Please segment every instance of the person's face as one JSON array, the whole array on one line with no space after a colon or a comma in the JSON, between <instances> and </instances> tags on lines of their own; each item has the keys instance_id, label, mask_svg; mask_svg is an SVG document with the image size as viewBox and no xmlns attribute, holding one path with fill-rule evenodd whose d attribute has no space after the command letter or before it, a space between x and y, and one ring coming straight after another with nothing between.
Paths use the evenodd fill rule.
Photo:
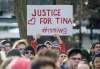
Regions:
<instances>
[{"instance_id":1,"label":"person's face","mask_svg":"<svg viewBox=\"0 0 100 69\"><path fill-rule=\"evenodd\" d=\"M25 57L30 58L35 55L33 53L31 50L27 50L25 53Z\"/></svg>"},{"instance_id":2,"label":"person's face","mask_svg":"<svg viewBox=\"0 0 100 69\"><path fill-rule=\"evenodd\" d=\"M96 57L94 61L94 65L95 69L100 69L100 57Z\"/></svg>"},{"instance_id":3,"label":"person's face","mask_svg":"<svg viewBox=\"0 0 100 69\"><path fill-rule=\"evenodd\" d=\"M11 49L11 45L8 43L6 43L5 46L5 51L9 51Z\"/></svg>"},{"instance_id":4,"label":"person's face","mask_svg":"<svg viewBox=\"0 0 100 69\"><path fill-rule=\"evenodd\" d=\"M68 62L70 66L72 69L76 69L79 62L80 62L82 58L81 54L77 54L72 56L68 59Z\"/></svg>"},{"instance_id":5,"label":"person's face","mask_svg":"<svg viewBox=\"0 0 100 69\"><path fill-rule=\"evenodd\" d=\"M64 60L67 56L66 54L62 53L61 55L60 53L58 60L59 62L63 62Z\"/></svg>"},{"instance_id":6,"label":"person's face","mask_svg":"<svg viewBox=\"0 0 100 69\"><path fill-rule=\"evenodd\" d=\"M100 52L100 44L96 44L94 50L96 52Z\"/></svg>"},{"instance_id":7,"label":"person's face","mask_svg":"<svg viewBox=\"0 0 100 69\"><path fill-rule=\"evenodd\" d=\"M16 48L25 48L25 44L18 44L20 45L16 46Z\"/></svg>"},{"instance_id":8,"label":"person's face","mask_svg":"<svg viewBox=\"0 0 100 69\"><path fill-rule=\"evenodd\" d=\"M46 44L47 49L51 49L52 45L48 44Z\"/></svg>"},{"instance_id":9,"label":"person's face","mask_svg":"<svg viewBox=\"0 0 100 69\"><path fill-rule=\"evenodd\" d=\"M25 44L19 44L19 45L15 47L21 52L25 49Z\"/></svg>"}]
</instances>

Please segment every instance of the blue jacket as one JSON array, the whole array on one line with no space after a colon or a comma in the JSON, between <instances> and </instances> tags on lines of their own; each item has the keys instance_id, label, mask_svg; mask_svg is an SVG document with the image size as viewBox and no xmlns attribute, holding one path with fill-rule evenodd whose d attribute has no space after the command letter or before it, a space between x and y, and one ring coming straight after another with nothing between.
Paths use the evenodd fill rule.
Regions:
<instances>
[{"instance_id":1,"label":"blue jacket","mask_svg":"<svg viewBox=\"0 0 100 69\"><path fill-rule=\"evenodd\" d=\"M60 67L62 68L60 69L71 69L69 67L65 67L63 63Z\"/></svg>"}]
</instances>

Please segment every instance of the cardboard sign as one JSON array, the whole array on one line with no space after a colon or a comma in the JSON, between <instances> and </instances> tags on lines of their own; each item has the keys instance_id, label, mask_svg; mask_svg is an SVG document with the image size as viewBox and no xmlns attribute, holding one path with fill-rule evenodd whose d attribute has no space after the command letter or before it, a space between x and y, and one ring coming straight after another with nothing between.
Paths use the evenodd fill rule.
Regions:
<instances>
[{"instance_id":1,"label":"cardboard sign","mask_svg":"<svg viewBox=\"0 0 100 69\"><path fill-rule=\"evenodd\" d=\"M36 35L38 33L42 33L42 35L51 35L55 33L59 34L60 35L72 35L72 31L73 31L72 27L73 21L73 9L72 5L27 5L27 35Z\"/></svg>"}]
</instances>

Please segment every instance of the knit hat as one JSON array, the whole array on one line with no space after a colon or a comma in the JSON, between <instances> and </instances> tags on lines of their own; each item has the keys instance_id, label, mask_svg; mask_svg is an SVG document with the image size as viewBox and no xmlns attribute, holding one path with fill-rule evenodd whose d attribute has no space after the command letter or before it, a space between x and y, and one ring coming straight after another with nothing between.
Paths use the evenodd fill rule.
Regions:
<instances>
[{"instance_id":1,"label":"knit hat","mask_svg":"<svg viewBox=\"0 0 100 69\"><path fill-rule=\"evenodd\" d=\"M24 57L15 57L8 66L8 69L28 69L30 66L32 62L30 62L32 61Z\"/></svg>"}]
</instances>

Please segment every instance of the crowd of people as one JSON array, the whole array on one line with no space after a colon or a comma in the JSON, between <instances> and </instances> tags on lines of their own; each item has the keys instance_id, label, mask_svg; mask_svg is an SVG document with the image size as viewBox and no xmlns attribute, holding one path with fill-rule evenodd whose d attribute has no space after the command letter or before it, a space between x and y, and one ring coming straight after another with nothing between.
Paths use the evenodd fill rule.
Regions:
<instances>
[{"instance_id":1,"label":"crowd of people","mask_svg":"<svg viewBox=\"0 0 100 69\"><path fill-rule=\"evenodd\" d=\"M7 40L1 40L0 43L0 69L100 69L100 42L95 42L91 47L91 49L88 49L88 51L82 48L76 48L74 47L67 50L65 49L65 45L63 40L61 39L59 35L56 34L53 36L57 38L57 41L52 42L48 40L45 40L45 42L41 44L38 44L37 40L40 39L40 36L38 36L34 38L31 36L26 39L21 39L14 42L16 43L13 43Z\"/></svg>"}]
</instances>

